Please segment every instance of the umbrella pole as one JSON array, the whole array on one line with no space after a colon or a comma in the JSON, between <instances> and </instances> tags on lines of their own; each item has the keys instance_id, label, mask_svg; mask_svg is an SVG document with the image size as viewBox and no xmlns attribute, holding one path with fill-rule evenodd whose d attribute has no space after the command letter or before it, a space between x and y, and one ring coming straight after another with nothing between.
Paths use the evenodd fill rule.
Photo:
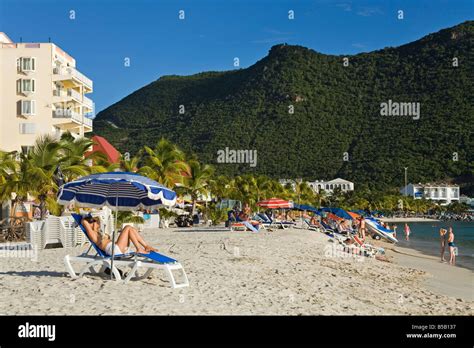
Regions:
<instances>
[{"instance_id":1,"label":"umbrella pole","mask_svg":"<svg viewBox=\"0 0 474 348\"><path fill-rule=\"evenodd\" d=\"M113 278L113 266L114 260L115 242L115 235L117 226L118 210L118 194L117 192L116 200L115 215L114 228L112 236L112 253L111 258L112 256L111 263L111 281Z\"/></svg>"}]
</instances>

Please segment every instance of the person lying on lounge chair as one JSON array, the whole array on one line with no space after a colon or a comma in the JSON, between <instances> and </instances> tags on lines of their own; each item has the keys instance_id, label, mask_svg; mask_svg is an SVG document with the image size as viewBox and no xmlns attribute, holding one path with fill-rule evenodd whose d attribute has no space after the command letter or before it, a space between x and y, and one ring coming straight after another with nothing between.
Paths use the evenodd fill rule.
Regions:
<instances>
[{"instance_id":1,"label":"person lying on lounge chair","mask_svg":"<svg viewBox=\"0 0 474 348\"><path fill-rule=\"evenodd\" d=\"M250 219L250 217L242 211L241 211L239 215L238 217L237 215L237 221L242 222L247 222L251 225L247 226L251 230L255 229L254 233L255 232L259 232L258 231L260 228L260 222L255 220ZM253 227L253 229L251 228L249 227Z\"/></svg>"},{"instance_id":2,"label":"person lying on lounge chair","mask_svg":"<svg viewBox=\"0 0 474 348\"><path fill-rule=\"evenodd\" d=\"M131 242L133 243L138 253L147 253L158 250L148 245L144 239L140 235L136 229L130 226L126 226L121 232L118 237L115 244L114 255L118 255L127 253ZM112 255L112 242L110 238L107 234L102 234L100 230L100 219L96 217L85 217L81 222L85 229L91 241L95 244L108 255Z\"/></svg>"}]
</instances>

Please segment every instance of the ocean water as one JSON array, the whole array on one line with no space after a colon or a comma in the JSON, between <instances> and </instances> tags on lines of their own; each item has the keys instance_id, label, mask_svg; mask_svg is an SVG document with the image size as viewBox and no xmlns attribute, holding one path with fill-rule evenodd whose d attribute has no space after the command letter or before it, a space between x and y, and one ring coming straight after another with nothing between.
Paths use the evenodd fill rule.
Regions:
<instances>
[{"instance_id":1,"label":"ocean water","mask_svg":"<svg viewBox=\"0 0 474 348\"><path fill-rule=\"evenodd\" d=\"M458 255L456 258L456 265L474 270L474 222L459 222L455 221L445 222L441 221L439 222L416 222L408 223L411 229L410 240L406 242L403 231L404 223L397 223L397 238L399 241L398 245L418 250L426 254L440 257L440 251L439 228L445 228L452 227L455 237L454 242L458 249ZM449 260L449 250L446 246L445 260Z\"/></svg>"}]
</instances>

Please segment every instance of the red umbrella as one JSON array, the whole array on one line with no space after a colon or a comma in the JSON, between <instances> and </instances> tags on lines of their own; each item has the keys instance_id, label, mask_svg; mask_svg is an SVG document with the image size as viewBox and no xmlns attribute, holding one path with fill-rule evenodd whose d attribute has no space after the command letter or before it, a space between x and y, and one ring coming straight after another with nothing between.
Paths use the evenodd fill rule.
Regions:
<instances>
[{"instance_id":1,"label":"red umbrella","mask_svg":"<svg viewBox=\"0 0 474 348\"><path fill-rule=\"evenodd\" d=\"M271 209L292 208L293 206L293 202L290 202L282 199L276 198L272 198L270 199L264 200L257 203L258 206L265 208Z\"/></svg>"}]
</instances>

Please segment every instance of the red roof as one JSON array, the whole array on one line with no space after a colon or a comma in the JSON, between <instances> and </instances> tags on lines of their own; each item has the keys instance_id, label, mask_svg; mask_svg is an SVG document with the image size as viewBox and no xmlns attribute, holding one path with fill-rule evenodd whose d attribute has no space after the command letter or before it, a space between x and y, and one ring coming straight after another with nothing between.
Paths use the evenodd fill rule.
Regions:
<instances>
[{"instance_id":1,"label":"red roof","mask_svg":"<svg viewBox=\"0 0 474 348\"><path fill-rule=\"evenodd\" d=\"M109 162L112 163L118 163L120 159L121 156L117 149L115 149L105 138L96 135L91 138L94 143L92 151L86 153L86 157L87 156L93 153L98 152L102 153L106 155Z\"/></svg>"}]
</instances>

